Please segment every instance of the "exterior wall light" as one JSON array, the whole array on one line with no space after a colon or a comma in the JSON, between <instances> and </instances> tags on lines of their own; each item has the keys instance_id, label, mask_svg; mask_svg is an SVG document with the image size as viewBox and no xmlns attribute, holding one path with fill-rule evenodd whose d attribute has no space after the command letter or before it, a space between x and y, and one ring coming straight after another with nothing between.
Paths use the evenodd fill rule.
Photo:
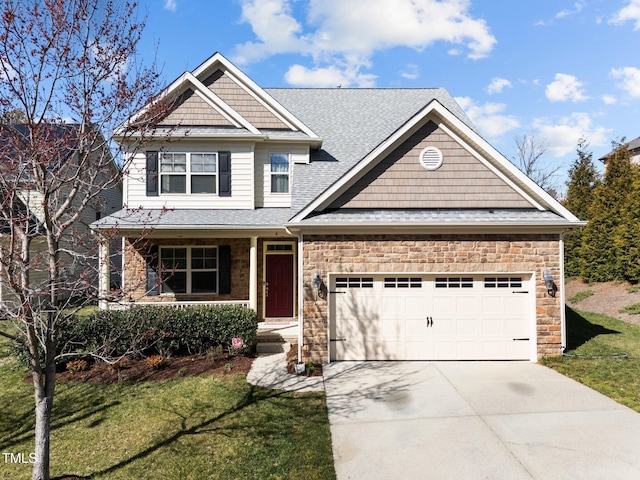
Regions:
<instances>
[{"instance_id":1,"label":"exterior wall light","mask_svg":"<svg viewBox=\"0 0 640 480\"><path fill-rule=\"evenodd\" d=\"M324 283L321 278L319 273L315 272L312 282L312 287L316 294L316 298L326 299L327 293L327 289Z\"/></svg>"},{"instance_id":2,"label":"exterior wall light","mask_svg":"<svg viewBox=\"0 0 640 480\"><path fill-rule=\"evenodd\" d=\"M557 290L557 286L554 281L553 277L550 271L548 270L544 270L543 274L543 278L545 282L545 286L547 290L548 295L552 296L550 297L555 297Z\"/></svg>"}]
</instances>

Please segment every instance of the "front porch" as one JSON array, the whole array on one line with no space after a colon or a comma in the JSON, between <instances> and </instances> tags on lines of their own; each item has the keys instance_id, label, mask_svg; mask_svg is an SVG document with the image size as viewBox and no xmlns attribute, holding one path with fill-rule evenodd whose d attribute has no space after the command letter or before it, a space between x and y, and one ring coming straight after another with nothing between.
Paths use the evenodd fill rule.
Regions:
<instances>
[{"instance_id":1,"label":"front porch","mask_svg":"<svg viewBox=\"0 0 640 480\"><path fill-rule=\"evenodd\" d=\"M124 248L121 289L115 296L105 287L110 285L108 262L109 254L108 242L101 243L100 293L102 309L121 308L136 305L151 305L164 304L177 309L197 305L235 304L254 309L260 320L274 323L298 321L297 257L297 238L289 236L258 236L227 238L218 234L208 237L200 232L198 236L189 238L185 235L142 238L132 236L123 238Z\"/></svg>"}]
</instances>

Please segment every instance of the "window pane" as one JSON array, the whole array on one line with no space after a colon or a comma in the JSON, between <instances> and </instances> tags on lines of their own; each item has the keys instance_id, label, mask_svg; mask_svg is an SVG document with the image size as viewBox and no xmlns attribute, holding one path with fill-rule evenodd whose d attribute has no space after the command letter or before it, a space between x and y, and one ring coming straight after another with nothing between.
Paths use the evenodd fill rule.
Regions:
<instances>
[{"instance_id":1,"label":"window pane","mask_svg":"<svg viewBox=\"0 0 640 480\"><path fill-rule=\"evenodd\" d=\"M164 153L161 157L161 172L186 172L186 154L180 154Z\"/></svg>"},{"instance_id":2,"label":"window pane","mask_svg":"<svg viewBox=\"0 0 640 480\"><path fill-rule=\"evenodd\" d=\"M186 175L161 175L161 193L186 193Z\"/></svg>"},{"instance_id":3,"label":"window pane","mask_svg":"<svg viewBox=\"0 0 640 480\"><path fill-rule=\"evenodd\" d=\"M289 175L271 175L271 193L289 193Z\"/></svg>"},{"instance_id":4,"label":"window pane","mask_svg":"<svg viewBox=\"0 0 640 480\"><path fill-rule=\"evenodd\" d=\"M216 262L217 250L214 248L192 248L191 265L191 269L216 269Z\"/></svg>"},{"instance_id":5,"label":"window pane","mask_svg":"<svg viewBox=\"0 0 640 480\"><path fill-rule=\"evenodd\" d=\"M162 293L186 293L186 286L187 272L169 272L164 274L163 273L163 278Z\"/></svg>"},{"instance_id":6,"label":"window pane","mask_svg":"<svg viewBox=\"0 0 640 480\"><path fill-rule=\"evenodd\" d=\"M216 193L216 175L193 175L191 178L191 193L195 194L204 193Z\"/></svg>"},{"instance_id":7,"label":"window pane","mask_svg":"<svg viewBox=\"0 0 640 480\"><path fill-rule=\"evenodd\" d=\"M176 269L183 270L187 268L187 252L186 248L161 248L161 256L162 266L163 270L171 270Z\"/></svg>"},{"instance_id":8,"label":"window pane","mask_svg":"<svg viewBox=\"0 0 640 480\"><path fill-rule=\"evenodd\" d=\"M192 293L215 293L217 290L217 272L192 272Z\"/></svg>"},{"instance_id":9,"label":"window pane","mask_svg":"<svg viewBox=\"0 0 640 480\"><path fill-rule=\"evenodd\" d=\"M271 172L289 172L289 158L288 154L284 154L272 153L270 156L271 168Z\"/></svg>"},{"instance_id":10,"label":"window pane","mask_svg":"<svg viewBox=\"0 0 640 480\"><path fill-rule=\"evenodd\" d=\"M191 172L216 172L216 155L211 153L203 154L191 154Z\"/></svg>"}]
</instances>

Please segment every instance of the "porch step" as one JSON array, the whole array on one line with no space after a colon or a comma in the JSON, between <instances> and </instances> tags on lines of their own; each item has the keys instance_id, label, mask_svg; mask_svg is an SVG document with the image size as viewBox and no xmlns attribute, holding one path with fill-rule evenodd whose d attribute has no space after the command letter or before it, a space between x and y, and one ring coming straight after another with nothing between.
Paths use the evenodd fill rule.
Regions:
<instances>
[{"instance_id":1,"label":"porch step","mask_svg":"<svg viewBox=\"0 0 640 480\"><path fill-rule=\"evenodd\" d=\"M297 342L298 338L298 322L259 322L256 340L256 344L265 343Z\"/></svg>"}]
</instances>

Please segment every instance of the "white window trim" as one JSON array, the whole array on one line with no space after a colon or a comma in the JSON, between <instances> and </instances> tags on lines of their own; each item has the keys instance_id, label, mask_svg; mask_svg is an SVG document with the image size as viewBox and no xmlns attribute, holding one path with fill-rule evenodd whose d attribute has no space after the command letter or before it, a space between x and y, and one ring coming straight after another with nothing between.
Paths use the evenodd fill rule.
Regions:
<instances>
[{"instance_id":1,"label":"white window trim","mask_svg":"<svg viewBox=\"0 0 640 480\"><path fill-rule=\"evenodd\" d=\"M217 295L219 290L219 250L217 245L164 245L159 247L159 272L161 281L160 284L160 294L165 296L182 295ZM212 248L216 250L216 267L213 269L191 269L192 249L196 248ZM163 268L162 257L162 253L163 249L180 249L183 248L187 249L186 269L176 269L166 270ZM194 271L199 272L215 272L216 276L216 290L213 292L192 293L192 274ZM163 291L164 285L162 279L165 271L178 272L186 272L186 292L182 293L168 292Z\"/></svg>"},{"instance_id":2,"label":"white window trim","mask_svg":"<svg viewBox=\"0 0 640 480\"><path fill-rule=\"evenodd\" d=\"M291 173L292 167L291 154L288 152L269 152L268 162L269 172L269 182L268 189L269 195L282 196L291 195ZM271 169L271 159L272 155L283 155L287 157L288 164L288 168L287 172L273 172ZM278 175L282 176L286 175L288 179L288 192L276 192L272 191L271 187L272 183L272 178L274 175Z\"/></svg>"},{"instance_id":3,"label":"white window trim","mask_svg":"<svg viewBox=\"0 0 640 480\"><path fill-rule=\"evenodd\" d=\"M218 184L219 172L219 156L217 151L197 152L199 151L189 152L183 152L185 151L175 152L171 151L169 152L160 152L158 161L159 179L159 194L163 196L178 195L195 195L199 196L204 195L210 195L219 196L219 188ZM191 172L191 154L199 155L200 154L211 154L215 155L215 163L216 167L214 172ZM186 172L162 172L162 159L163 155L186 155ZM191 193L191 178L194 176L206 176L204 175L215 176L214 184L215 192L211 193ZM165 175L171 175L175 176L180 175L184 175L186 184L184 193L172 192L162 192L162 177Z\"/></svg>"}]
</instances>

